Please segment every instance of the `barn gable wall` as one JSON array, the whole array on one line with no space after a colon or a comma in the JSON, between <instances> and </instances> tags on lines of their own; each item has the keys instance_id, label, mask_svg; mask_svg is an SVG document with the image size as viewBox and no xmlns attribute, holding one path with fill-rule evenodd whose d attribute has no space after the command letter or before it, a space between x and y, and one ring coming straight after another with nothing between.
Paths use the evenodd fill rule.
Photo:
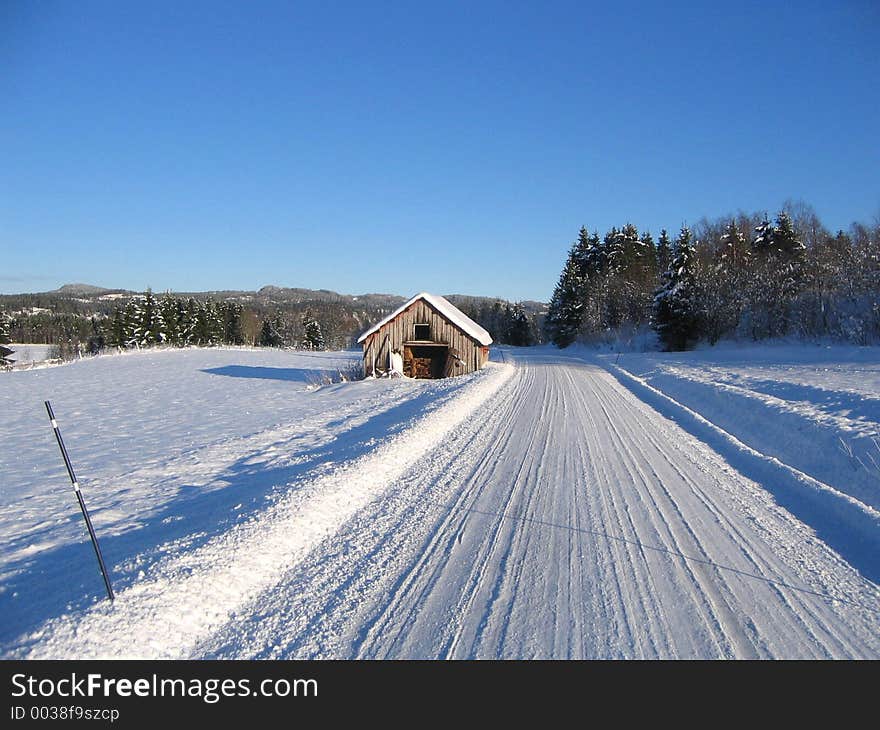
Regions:
<instances>
[{"instance_id":1,"label":"barn gable wall","mask_svg":"<svg viewBox=\"0 0 880 730\"><path fill-rule=\"evenodd\" d=\"M484 348L474 339L444 317L423 299L419 299L364 340L364 370L367 375L373 374L373 362L378 370L387 370L389 354L393 350L403 351L403 343L414 340L414 324L430 324L431 342L447 344L452 352L456 352L463 365L454 368L453 374L465 374L480 369L488 358L488 348Z\"/></svg>"}]
</instances>

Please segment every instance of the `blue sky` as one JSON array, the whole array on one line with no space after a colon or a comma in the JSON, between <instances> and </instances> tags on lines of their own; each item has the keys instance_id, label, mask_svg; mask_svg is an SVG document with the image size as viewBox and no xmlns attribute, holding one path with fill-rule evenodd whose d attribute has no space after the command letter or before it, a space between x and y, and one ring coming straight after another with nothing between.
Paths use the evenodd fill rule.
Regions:
<instances>
[{"instance_id":1,"label":"blue sky","mask_svg":"<svg viewBox=\"0 0 880 730\"><path fill-rule=\"evenodd\" d=\"M531 299L549 298L567 249L582 224L601 232L626 221L656 231L741 210L777 210L786 199L805 200L831 229L880 216L880 7L876 2L694 3L486 2L445 3L148 2L11 2L0 3L0 292L43 291L74 281L141 290L254 289L266 284L332 289L347 293L436 291Z\"/></svg>"}]
</instances>

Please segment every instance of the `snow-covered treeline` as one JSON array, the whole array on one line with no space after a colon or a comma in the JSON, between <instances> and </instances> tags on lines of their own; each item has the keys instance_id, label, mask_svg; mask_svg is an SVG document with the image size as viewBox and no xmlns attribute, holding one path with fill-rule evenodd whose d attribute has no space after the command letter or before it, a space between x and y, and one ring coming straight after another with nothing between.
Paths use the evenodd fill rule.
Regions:
<instances>
[{"instance_id":1,"label":"snow-covered treeline","mask_svg":"<svg viewBox=\"0 0 880 730\"><path fill-rule=\"evenodd\" d=\"M219 302L209 297L203 302L191 297L184 299L167 293L158 299L149 290L140 298L131 299L125 306L116 309L113 316L95 349L108 345L120 348L143 347L158 345L186 346L191 345L208 346L221 344L238 345L247 344L243 329L243 308L239 303L229 301ZM255 344L275 347L294 344L305 349L324 349L325 343L320 324L308 310L302 318L300 337L293 343L288 323L279 311L263 320Z\"/></svg>"},{"instance_id":2,"label":"snow-covered treeline","mask_svg":"<svg viewBox=\"0 0 880 730\"><path fill-rule=\"evenodd\" d=\"M714 343L723 337L744 337L755 340L776 337L829 337L862 345L880 340L880 225L853 224L849 230L831 234L807 205L786 206L772 221L765 215L739 215L682 227L674 242L664 229L655 243L650 233L640 233L633 224L611 229L603 238L582 228L570 251L552 298L545 326L548 338L560 347L619 334L623 330L653 327L666 349L683 350L701 340Z\"/></svg>"},{"instance_id":3,"label":"snow-covered treeline","mask_svg":"<svg viewBox=\"0 0 880 730\"><path fill-rule=\"evenodd\" d=\"M123 307L118 307L102 333L98 349L105 344L119 348L144 347L159 344L165 344L177 346L227 344L239 345L244 344L241 319L242 307L234 302L218 302L210 298L203 302L198 302L193 298L183 299L167 294L157 299L149 289L141 298L131 300Z\"/></svg>"}]
</instances>

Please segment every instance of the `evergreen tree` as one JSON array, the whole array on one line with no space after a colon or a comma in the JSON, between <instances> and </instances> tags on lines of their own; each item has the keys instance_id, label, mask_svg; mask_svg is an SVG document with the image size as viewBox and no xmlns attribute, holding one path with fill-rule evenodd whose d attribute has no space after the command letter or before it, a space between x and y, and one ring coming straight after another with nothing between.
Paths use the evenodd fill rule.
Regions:
<instances>
[{"instance_id":1,"label":"evergreen tree","mask_svg":"<svg viewBox=\"0 0 880 730\"><path fill-rule=\"evenodd\" d=\"M147 289L143 296L143 300L141 304L141 315L140 338L138 343L141 347L153 345L161 341L161 322L158 303L151 290Z\"/></svg>"},{"instance_id":2,"label":"evergreen tree","mask_svg":"<svg viewBox=\"0 0 880 730\"><path fill-rule=\"evenodd\" d=\"M781 211L776 218L775 225L772 225L766 217L755 229L756 234L752 244L754 249L765 256L769 255L781 260L789 260L800 256L804 252L805 247L798 237L791 218L785 211Z\"/></svg>"},{"instance_id":3,"label":"evergreen tree","mask_svg":"<svg viewBox=\"0 0 880 730\"><path fill-rule=\"evenodd\" d=\"M657 271L661 274L669 270L672 262L672 246L666 229L662 229L657 244L657 250L656 254L657 266Z\"/></svg>"},{"instance_id":4,"label":"evergreen tree","mask_svg":"<svg viewBox=\"0 0 880 730\"><path fill-rule=\"evenodd\" d=\"M274 317L272 319L272 325L273 329L277 334L279 342L278 346L282 347L291 344L296 341L290 337L290 333L291 327L287 327L284 318L279 308L275 313Z\"/></svg>"},{"instance_id":5,"label":"evergreen tree","mask_svg":"<svg viewBox=\"0 0 880 730\"><path fill-rule=\"evenodd\" d=\"M502 341L506 340L507 326L501 302L496 300L492 305L490 310L488 331L493 340Z\"/></svg>"},{"instance_id":6,"label":"evergreen tree","mask_svg":"<svg viewBox=\"0 0 880 730\"><path fill-rule=\"evenodd\" d=\"M765 217L760 224L755 227L755 236L752 241L752 246L755 251L763 253L772 250L773 238L773 227L769 220Z\"/></svg>"},{"instance_id":7,"label":"evergreen tree","mask_svg":"<svg viewBox=\"0 0 880 730\"><path fill-rule=\"evenodd\" d=\"M5 312L0 311L0 345L10 344L11 340L11 327L12 323L11 320Z\"/></svg>"},{"instance_id":8,"label":"evergreen tree","mask_svg":"<svg viewBox=\"0 0 880 730\"><path fill-rule=\"evenodd\" d=\"M607 267L606 255L600 238L597 232L594 231L588 238L586 243L585 266L584 274L592 279L603 275Z\"/></svg>"},{"instance_id":9,"label":"evergreen tree","mask_svg":"<svg viewBox=\"0 0 880 730\"><path fill-rule=\"evenodd\" d=\"M324 338L319 324L309 310L303 319L304 337L304 344L307 349L316 350L320 350L324 349Z\"/></svg>"},{"instance_id":10,"label":"evergreen tree","mask_svg":"<svg viewBox=\"0 0 880 730\"><path fill-rule=\"evenodd\" d=\"M526 313L521 304L517 302L510 311L511 313L511 321L508 334L507 343L516 346L529 346L533 345L535 340L531 324Z\"/></svg>"},{"instance_id":11,"label":"evergreen tree","mask_svg":"<svg viewBox=\"0 0 880 730\"><path fill-rule=\"evenodd\" d=\"M640 238L641 248L642 265L645 281L655 282L658 276L658 267L657 250L652 235L649 231L645 231Z\"/></svg>"},{"instance_id":12,"label":"evergreen tree","mask_svg":"<svg viewBox=\"0 0 880 730\"><path fill-rule=\"evenodd\" d=\"M586 334L594 333L600 329L606 283L607 261L602 241L596 231L587 236L581 247L584 252L579 260L580 287L581 293L580 300L583 306L580 330ZM582 228L582 232L586 233L586 229Z\"/></svg>"},{"instance_id":13,"label":"evergreen tree","mask_svg":"<svg viewBox=\"0 0 880 730\"><path fill-rule=\"evenodd\" d=\"M116 306L110 326L109 343L112 346L123 349L127 347L128 339L126 331L126 323L124 309Z\"/></svg>"},{"instance_id":14,"label":"evergreen tree","mask_svg":"<svg viewBox=\"0 0 880 730\"><path fill-rule=\"evenodd\" d=\"M791 217L784 210L777 217L773 232L773 243L776 251L781 260L774 277L776 288L779 294L776 329L783 335L787 335L791 329L793 320L797 318L794 312L795 300L804 287L804 259L805 247L795 232Z\"/></svg>"},{"instance_id":15,"label":"evergreen tree","mask_svg":"<svg viewBox=\"0 0 880 730\"><path fill-rule=\"evenodd\" d=\"M501 337L496 341L507 344L511 344L513 321L513 311L508 300L504 304L502 316Z\"/></svg>"},{"instance_id":16,"label":"evergreen tree","mask_svg":"<svg viewBox=\"0 0 880 730\"><path fill-rule=\"evenodd\" d=\"M260 332L258 336L258 346L277 346L274 334L272 331L271 324L268 319L264 319L261 324Z\"/></svg>"},{"instance_id":17,"label":"evergreen tree","mask_svg":"<svg viewBox=\"0 0 880 730\"><path fill-rule=\"evenodd\" d=\"M658 277L656 251L652 235L646 230L639 238L632 241L631 247L635 254L627 276L626 319L632 327L641 327L650 321L651 317L653 294L658 285Z\"/></svg>"},{"instance_id":18,"label":"evergreen tree","mask_svg":"<svg viewBox=\"0 0 880 730\"><path fill-rule=\"evenodd\" d=\"M202 303L197 301L193 331L193 344L201 346L207 346L212 344L212 327L210 321L211 314L208 306L208 302Z\"/></svg>"},{"instance_id":19,"label":"evergreen tree","mask_svg":"<svg viewBox=\"0 0 880 730\"><path fill-rule=\"evenodd\" d=\"M559 348L565 348L575 341L582 322L584 307L581 296L582 290L582 280L574 246L569 254L566 264L561 274L550 301L546 323L547 337Z\"/></svg>"},{"instance_id":20,"label":"evergreen tree","mask_svg":"<svg viewBox=\"0 0 880 730\"><path fill-rule=\"evenodd\" d=\"M638 327L649 321L653 291L656 289L655 256L653 241L649 233L639 238L637 227L628 222L621 231L623 254L622 266L618 275L616 285L619 291L622 324L627 324L632 327Z\"/></svg>"},{"instance_id":21,"label":"evergreen tree","mask_svg":"<svg viewBox=\"0 0 880 730\"><path fill-rule=\"evenodd\" d=\"M244 337L242 331L242 308L240 304L230 302L226 304L223 314L224 320L224 340L227 344L238 345L244 344Z\"/></svg>"},{"instance_id":22,"label":"evergreen tree","mask_svg":"<svg viewBox=\"0 0 880 730\"><path fill-rule=\"evenodd\" d=\"M674 252L674 256L669 269L662 276L662 284L655 294L653 306L653 326L665 348L669 350L683 350L698 338L699 332L698 294L694 272L694 252L692 247L690 230L686 227L682 227Z\"/></svg>"},{"instance_id":23,"label":"evergreen tree","mask_svg":"<svg viewBox=\"0 0 880 730\"><path fill-rule=\"evenodd\" d=\"M793 301L805 284L803 261L805 248L798 238L789 215L783 211L778 214L775 226L766 217L756 228L752 246L757 258L754 269L756 275L753 280L750 298L752 302L751 321L752 337L757 338L761 336L772 337L788 334L791 326Z\"/></svg>"},{"instance_id":24,"label":"evergreen tree","mask_svg":"<svg viewBox=\"0 0 880 730\"><path fill-rule=\"evenodd\" d=\"M92 331L87 341L86 350L90 355L97 355L105 348L106 342L106 338L103 327L98 318L94 316L90 318L91 329Z\"/></svg>"},{"instance_id":25,"label":"evergreen tree","mask_svg":"<svg viewBox=\"0 0 880 730\"><path fill-rule=\"evenodd\" d=\"M739 230L735 220L731 219L720 238L720 246L715 252L713 258L704 271L698 272L700 280L700 296L701 328L710 344L714 344L725 334L735 331L741 319L749 283L750 252L745 238Z\"/></svg>"},{"instance_id":26,"label":"evergreen tree","mask_svg":"<svg viewBox=\"0 0 880 730\"><path fill-rule=\"evenodd\" d=\"M142 326L143 318L140 302L136 299L132 299L126 304L123 317L124 323L125 347L139 347L142 340L143 334Z\"/></svg>"},{"instance_id":27,"label":"evergreen tree","mask_svg":"<svg viewBox=\"0 0 880 730\"><path fill-rule=\"evenodd\" d=\"M11 321L5 312L0 311L0 367L10 368L14 362L8 358L15 351L5 346L11 343Z\"/></svg>"},{"instance_id":28,"label":"evergreen tree","mask_svg":"<svg viewBox=\"0 0 880 730\"><path fill-rule=\"evenodd\" d=\"M620 245L623 255L623 260L620 267L621 270L628 273L633 269L641 266L644 255L642 249L642 243L639 237L637 227L630 223L626 223L620 231Z\"/></svg>"},{"instance_id":29,"label":"evergreen tree","mask_svg":"<svg viewBox=\"0 0 880 730\"><path fill-rule=\"evenodd\" d=\"M172 296L170 292L166 292L163 296L159 304L159 322L160 328L158 341L169 345L180 346L181 342L181 304L180 300Z\"/></svg>"},{"instance_id":30,"label":"evergreen tree","mask_svg":"<svg viewBox=\"0 0 880 730\"><path fill-rule=\"evenodd\" d=\"M586 279L590 273L590 269L592 245L592 240L585 226L581 226L579 233L578 238L574 246L573 254L579 268L579 274L582 279Z\"/></svg>"},{"instance_id":31,"label":"evergreen tree","mask_svg":"<svg viewBox=\"0 0 880 730\"><path fill-rule=\"evenodd\" d=\"M621 232L616 227L612 227L606 234L603 240L603 249L607 273L611 275L616 274L623 267L624 249L624 238Z\"/></svg>"},{"instance_id":32,"label":"evergreen tree","mask_svg":"<svg viewBox=\"0 0 880 730\"><path fill-rule=\"evenodd\" d=\"M218 305L210 296L203 304L199 303L196 312L195 325L193 329L193 343L202 346L213 346L223 341L224 327L222 316Z\"/></svg>"},{"instance_id":33,"label":"evergreen tree","mask_svg":"<svg viewBox=\"0 0 880 730\"><path fill-rule=\"evenodd\" d=\"M277 313L274 318L267 318L263 320L261 327L258 341L260 346L269 347L280 347L283 342L279 326L280 322Z\"/></svg>"},{"instance_id":34,"label":"evergreen tree","mask_svg":"<svg viewBox=\"0 0 880 730\"><path fill-rule=\"evenodd\" d=\"M206 310L208 314L211 335L210 344L214 345L224 343L224 338L225 330L223 309L221 304L210 298L206 302Z\"/></svg>"},{"instance_id":35,"label":"evergreen tree","mask_svg":"<svg viewBox=\"0 0 880 730\"><path fill-rule=\"evenodd\" d=\"M187 301L180 316L180 342L181 346L188 346L198 344L198 329L200 318L200 309L199 305L194 298L190 297Z\"/></svg>"},{"instance_id":36,"label":"evergreen tree","mask_svg":"<svg viewBox=\"0 0 880 730\"><path fill-rule=\"evenodd\" d=\"M600 326L601 330L616 330L625 323L638 324L646 317L644 313L650 301L650 291L644 291L641 282L643 277L642 268L645 259L637 229L631 222L618 229L614 226L604 239L607 262L606 274L602 293L603 297Z\"/></svg>"},{"instance_id":37,"label":"evergreen tree","mask_svg":"<svg viewBox=\"0 0 880 730\"><path fill-rule=\"evenodd\" d=\"M804 245L799 239L795 231L791 217L785 211L781 211L776 218L776 223L772 230L772 243L776 253L779 255L789 258L801 255L805 249Z\"/></svg>"}]
</instances>

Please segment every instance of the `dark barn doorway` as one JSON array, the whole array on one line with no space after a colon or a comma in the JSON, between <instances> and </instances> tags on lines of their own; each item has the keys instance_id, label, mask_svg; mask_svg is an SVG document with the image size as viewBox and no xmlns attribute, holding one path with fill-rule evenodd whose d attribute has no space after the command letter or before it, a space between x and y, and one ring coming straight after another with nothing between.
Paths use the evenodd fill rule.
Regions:
<instances>
[{"instance_id":1,"label":"dark barn doorway","mask_svg":"<svg viewBox=\"0 0 880 730\"><path fill-rule=\"evenodd\" d=\"M404 374L413 378L425 378L432 379L444 377L448 354L448 345L405 345L404 350Z\"/></svg>"}]
</instances>

